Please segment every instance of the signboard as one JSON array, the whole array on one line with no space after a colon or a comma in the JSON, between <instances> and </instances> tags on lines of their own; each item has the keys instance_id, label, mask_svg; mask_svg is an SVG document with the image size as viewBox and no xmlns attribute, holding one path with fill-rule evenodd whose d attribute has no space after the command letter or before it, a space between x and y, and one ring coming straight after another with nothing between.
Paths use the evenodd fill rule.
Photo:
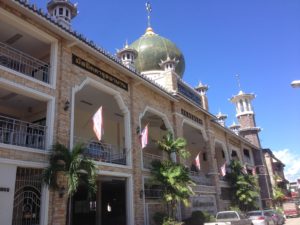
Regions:
<instances>
[{"instance_id":1,"label":"signboard","mask_svg":"<svg viewBox=\"0 0 300 225\"><path fill-rule=\"evenodd\" d=\"M202 104L200 96L185 85L179 82L177 83L178 91L178 92L185 96L187 98L192 101L198 105L202 107Z\"/></svg>"},{"instance_id":2,"label":"signboard","mask_svg":"<svg viewBox=\"0 0 300 225\"><path fill-rule=\"evenodd\" d=\"M100 78L113 84L116 86L125 90L128 91L128 84L112 75L111 75L92 64L81 58L73 54L72 55L72 63L77 66L95 75Z\"/></svg>"},{"instance_id":3,"label":"signboard","mask_svg":"<svg viewBox=\"0 0 300 225\"><path fill-rule=\"evenodd\" d=\"M0 192L9 192L10 188L6 187L0 187Z\"/></svg>"},{"instance_id":4,"label":"signboard","mask_svg":"<svg viewBox=\"0 0 300 225\"><path fill-rule=\"evenodd\" d=\"M203 195L201 196L195 196L191 197L192 207L192 211L201 211L206 212L210 214L215 215L217 211L216 202L215 196L211 195Z\"/></svg>"}]
</instances>

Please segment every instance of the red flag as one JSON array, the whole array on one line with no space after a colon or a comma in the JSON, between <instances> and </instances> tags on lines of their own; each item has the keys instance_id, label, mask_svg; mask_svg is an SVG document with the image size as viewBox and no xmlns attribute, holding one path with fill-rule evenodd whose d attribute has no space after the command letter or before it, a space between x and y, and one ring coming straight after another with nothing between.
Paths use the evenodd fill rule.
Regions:
<instances>
[{"instance_id":1,"label":"red flag","mask_svg":"<svg viewBox=\"0 0 300 225\"><path fill-rule=\"evenodd\" d=\"M148 124L147 124L141 133L141 140L142 150L148 143Z\"/></svg>"},{"instance_id":2,"label":"red flag","mask_svg":"<svg viewBox=\"0 0 300 225\"><path fill-rule=\"evenodd\" d=\"M195 159L195 165L198 170L200 170L201 169L200 164L200 153L198 153Z\"/></svg>"},{"instance_id":3,"label":"red flag","mask_svg":"<svg viewBox=\"0 0 300 225\"><path fill-rule=\"evenodd\" d=\"M221 175L224 177L226 174L226 162L221 166L220 171L221 169Z\"/></svg>"},{"instance_id":4,"label":"red flag","mask_svg":"<svg viewBox=\"0 0 300 225\"><path fill-rule=\"evenodd\" d=\"M102 105L96 112L93 116L93 129L96 136L99 141L100 141L102 137L103 127L102 128L103 124L102 111Z\"/></svg>"}]
</instances>

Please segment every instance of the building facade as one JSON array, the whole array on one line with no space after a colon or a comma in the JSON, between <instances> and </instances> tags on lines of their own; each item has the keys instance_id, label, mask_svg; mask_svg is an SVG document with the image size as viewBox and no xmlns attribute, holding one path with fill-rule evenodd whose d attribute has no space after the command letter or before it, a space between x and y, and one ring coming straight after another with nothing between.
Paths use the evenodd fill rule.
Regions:
<instances>
[{"instance_id":1,"label":"building facade","mask_svg":"<svg viewBox=\"0 0 300 225\"><path fill-rule=\"evenodd\" d=\"M151 27L135 42L118 51L117 57L111 55L91 41L71 29L71 19L77 15L76 5L66 0L53 0L48 3L48 12L44 12L24 0L7 1L1 0L0 7L0 130L0 224L54 224L65 224L67 214L72 213L72 224L109 224L146 225L153 224L153 214L165 209L159 196L160 190L149 182L151 160L161 160L166 157L162 151L158 149L157 142L170 130L177 137L184 137L187 141L187 149L191 154L191 158L183 162L190 170L190 175L197 185L193 187L195 195L191 197L191 206L178 208L178 217L183 219L189 217L193 211L200 210L212 213L229 208L228 184L220 174L220 168L232 159L238 159L250 172L262 165L260 144L255 123L243 130L245 135L239 135L237 125L230 129L225 126L224 116L214 116L209 111L209 103L206 95L207 85L200 84L194 89L182 80L184 72L184 57L175 44L155 33ZM71 149L77 143L85 143L87 155L96 162L98 171L97 186L97 193L92 200L87 200L86 191L83 186L74 197L70 213L67 209L68 197L65 192L67 181L62 177L59 181L60 191L51 191L43 184L41 177L43 169L48 166L51 145L58 141ZM92 116L102 105L104 134L101 143L97 141L93 132ZM149 143L142 151L139 139L139 132L147 123L149 127ZM201 171L193 170L196 155L200 156Z\"/></svg>"}]
</instances>

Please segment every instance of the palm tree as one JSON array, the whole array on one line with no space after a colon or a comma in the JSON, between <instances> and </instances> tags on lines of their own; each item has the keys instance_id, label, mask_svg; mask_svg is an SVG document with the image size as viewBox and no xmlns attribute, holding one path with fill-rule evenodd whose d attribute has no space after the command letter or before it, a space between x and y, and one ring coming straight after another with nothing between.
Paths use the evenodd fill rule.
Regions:
<instances>
[{"instance_id":1,"label":"palm tree","mask_svg":"<svg viewBox=\"0 0 300 225\"><path fill-rule=\"evenodd\" d=\"M172 132L168 131L166 135L164 136L163 137L161 141L158 141L158 144L161 150L167 152L170 158L173 162L176 162L176 154L179 154L179 156L185 159L189 157L190 156L189 152L185 150L186 144L187 144L185 139L180 137L176 139L174 139Z\"/></svg>"},{"instance_id":2,"label":"palm tree","mask_svg":"<svg viewBox=\"0 0 300 225\"><path fill-rule=\"evenodd\" d=\"M236 160L232 160L229 166L229 171L226 175L226 179L230 184L232 194L231 196L232 200L235 205L236 206L243 211L245 211L252 210L257 208L257 199L259 195L259 189L256 177L250 174L244 172L243 166L242 166L240 162Z\"/></svg>"},{"instance_id":3,"label":"palm tree","mask_svg":"<svg viewBox=\"0 0 300 225\"><path fill-rule=\"evenodd\" d=\"M187 158L190 154L185 150L186 142L184 138L180 138L174 139L172 132L168 132L158 143L159 147L164 151L168 153L170 159L162 161L153 161L152 164L151 175L152 173L152 183L162 186L162 197L165 202L167 207L168 217L174 220L176 211L177 203L182 202L186 205L190 204L189 203L189 197L194 194L191 187L194 184L189 176L188 168L181 164L176 162L176 153L178 153L181 158Z\"/></svg>"},{"instance_id":4,"label":"palm tree","mask_svg":"<svg viewBox=\"0 0 300 225\"><path fill-rule=\"evenodd\" d=\"M67 177L68 208L68 215L67 220L70 224L71 204L72 196L77 192L79 185L85 185L87 188L89 197L96 193L96 167L95 163L91 160L85 157L83 153L85 149L83 144L78 144L71 150L59 143L52 145L50 158L49 162L49 166L44 170L43 177L44 182L53 190L58 190L63 187L59 187L58 181L58 177L62 174Z\"/></svg>"}]
</instances>

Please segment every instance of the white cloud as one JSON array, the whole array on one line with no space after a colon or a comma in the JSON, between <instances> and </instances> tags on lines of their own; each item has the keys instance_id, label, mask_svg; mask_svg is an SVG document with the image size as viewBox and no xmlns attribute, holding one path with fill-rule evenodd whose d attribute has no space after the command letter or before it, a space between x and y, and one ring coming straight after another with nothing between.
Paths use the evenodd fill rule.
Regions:
<instances>
[{"instance_id":1,"label":"white cloud","mask_svg":"<svg viewBox=\"0 0 300 225\"><path fill-rule=\"evenodd\" d=\"M274 151L273 150L273 154L286 165L284 171L286 179L290 181L296 181L299 177L300 179L300 155L298 155L294 153L288 149L282 149L284 150Z\"/></svg>"}]
</instances>

